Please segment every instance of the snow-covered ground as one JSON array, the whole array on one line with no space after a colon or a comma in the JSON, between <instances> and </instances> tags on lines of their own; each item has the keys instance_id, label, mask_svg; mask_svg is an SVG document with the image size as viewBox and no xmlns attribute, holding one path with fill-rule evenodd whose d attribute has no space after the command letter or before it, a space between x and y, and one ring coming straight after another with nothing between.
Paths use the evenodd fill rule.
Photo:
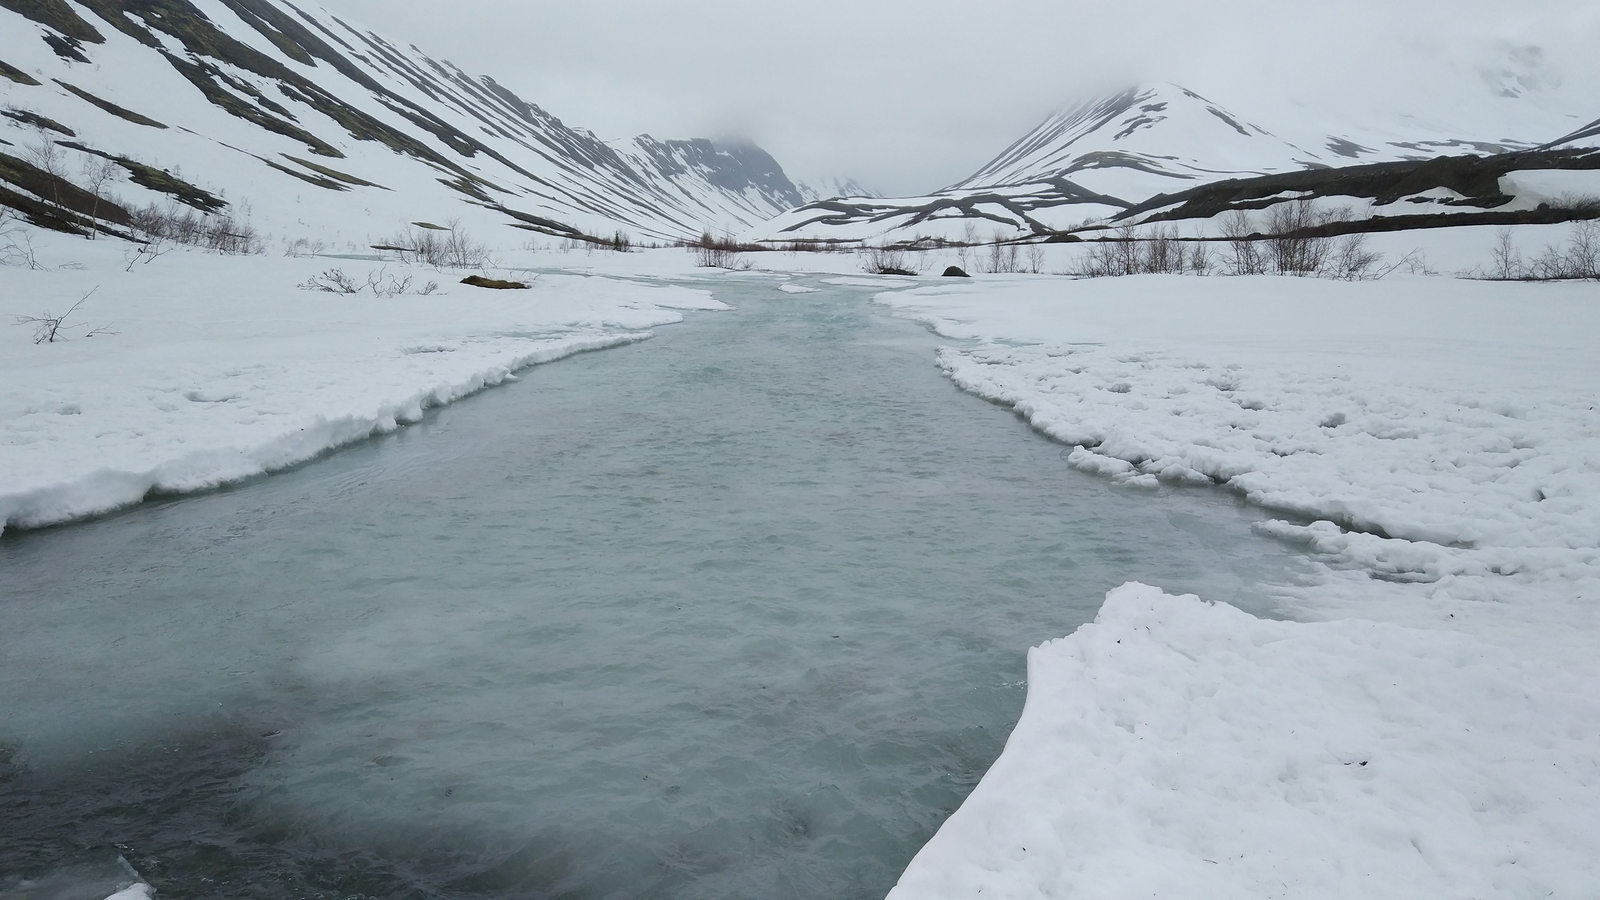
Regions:
<instances>
[{"instance_id":1,"label":"snow-covered ground","mask_svg":"<svg viewBox=\"0 0 1600 900\"><path fill-rule=\"evenodd\" d=\"M906 873L894 897L998 896L1590 897L1600 881L1600 524L1600 285L1499 284L1397 274L1378 282L1155 276L1084 281L1046 275L985 276L969 280L867 277L856 255L766 253L746 257L777 291L800 291L796 273L882 293L877 300L959 342L937 360L963 388L1007 404L1073 450L1072 463L1138 491L1220 483L1284 514L1268 531L1309 547L1323 563L1314 583L1284 586L1282 622L1133 584L1113 593L1095 624L1031 652L1028 706L1003 758ZM424 409L507 379L520 366L639 339L688 310L722 308L707 292L651 284L665 278L697 280L710 289L731 273L696 268L689 252L504 251L498 276L541 270L529 292L491 292L455 284L461 275L368 260L233 258L177 251L126 273L121 243L39 238L44 271L0 269L0 524L25 527L95 514L159 491L196 490L276 469L418 418ZM441 293L383 298L309 292L296 285L332 267L440 281ZM1487 256L1492 229L1378 237L1392 257L1422 246L1448 272ZM62 311L91 291L61 343L37 345L14 317ZM1045 270L1060 271L1081 248L1050 247ZM917 258L924 273L961 260L948 251ZM1518 229L1528 251L1565 231Z\"/></svg>"},{"instance_id":2,"label":"snow-covered ground","mask_svg":"<svg viewBox=\"0 0 1600 900\"><path fill-rule=\"evenodd\" d=\"M45 237L39 248L50 269L0 268L0 527L45 525L99 513L139 501L151 492L197 491L302 462L326 450L416 421L425 410L509 379L520 368L576 353L641 340L656 326L681 321L681 310L725 308L706 292L573 275L539 275L528 291L492 291L457 284L464 273L338 259L231 258L180 250L125 271L122 242ZM414 278L413 292L404 296L340 295L303 290L296 285L334 267L364 282L371 273ZM34 327L14 319L61 313L88 294L59 343L33 344ZM436 294L418 297L414 291L432 279L441 285ZM85 336L96 327L112 333Z\"/></svg>"},{"instance_id":3,"label":"snow-covered ground","mask_svg":"<svg viewBox=\"0 0 1600 900\"><path fill-rule=\"evenodd\" d=\"M1600 284L1498 284L1406 276L1359 284L1283 278L1142 277L1085 281L1021 276L945 284L880 295L877 300L970 344L942 349L939 362L962 387L1006 405L1072 448L1071 463L1135 489L1164 490L1186 483L1220 483L1286 515L1266 530L1306 545L1323 561L1316 583L1283 588L1285 621L1262 621L1231 608L1134 584L1112 593L1096 624L1031 651L1028 707L1002 758L906 873L892 897L1592 897L1600 883L1600 391Z\"/></svg>"}]
</instances>

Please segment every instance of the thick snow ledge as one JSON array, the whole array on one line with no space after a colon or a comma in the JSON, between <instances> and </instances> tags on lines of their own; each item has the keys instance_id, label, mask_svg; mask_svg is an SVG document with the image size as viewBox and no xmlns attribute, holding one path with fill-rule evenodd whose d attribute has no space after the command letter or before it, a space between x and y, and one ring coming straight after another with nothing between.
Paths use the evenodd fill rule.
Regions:
<instances>
[{"instance_id":1,"label":"thick snow ledge","mask_svg":"<svg viewBox=\"0 0 1600 900\"><path fill-rule=\"evenodd\" d=\"M1132 583L1112 592L1095 623L1030 652L1027 707L1005 751L968 800L917 857L889 898L1185 897L1192 898L1289 897L1584 897L1599 883L1600 771L1596 763L1600 700L1578 678L1457 631L1418 629L1358 620L1310 624L1261 620L1229 607Z\"/></svg>"},{"instance_id":2,"label":"thick snow ledge","mask_svg":"<svg viewBox=\"0 0 1600 900\"><path fill-rule=\"evenodd\" d=\"M327 451L376 436L421 420L426 410L439 407L514 378L514 371L582 352L633 343L650 337L647 333L562 338L539 341L536 349L515 353L456 380L427 387L397 401L378 394L353 399L359 409L336 417L311 414L291 417L264 431L257 429L256 439L206 441L205 436L175 435L171 457L150 468L130 470L108 465L47 486L0 494L0 531L7 527L36 528L98 515L140 502L153 493L189 493L213 489L257 475L278 471L307 461ZM189 443L200 443L205 449L181 452Z\"/></svg>"},{"instance_id":3,"label":"thick snow ledge","mask_svg":"<svg viewBox=\"0 0 1600 900\"><path fill-rule=\"evenodd\" d=\"M109 512L157 494L199 491L295 465L327 451L420 420L426 411L511 379L517 370L582 352L644 340L652 327L682 321L684 309L727 309L704 291L652 286L601 277L540 276L528 291L486 291L453 284L433 296L339 296L299 289L296 285L330 265L328 260L233 258L178 252L127 272L115 243L74 241L59 248L76 265L42 271L0 269L0 457L0 528L45 526ZM15 318L63 311L88 294L61 343L33 344L31 330L8 323ZM359 284L377 263L341 262ZM414 277L450 281L445 274L421 269ZM110 331L87 337L90 326Z\"/></svg>"},{"instance_id":4,"label":"thick snow ledge","mask_svg":"<svg viewBox=\"0 0 1600 900\"><path fill-rule=\"evenodd\" d=\"M1036 428L1071 447L1067 463L1122 485L1159 491L1180 484L1223 484L1255 502L1311 521L1263 523L1262 531L1307 545L1320 561L1315 581L1279 589L1292 622L1273 622L1136 585L1112 593L1098 622L1032 653L1028 707L998 764L906 872L894 898L1048 897L1593 898L1600 881L1600 494L1600 307L1593 284L1529 286L1401 276L1363 285L1280 278L1140 278L1077 281L1055 278L985 279L880 295L878 301L973 345L943 348L937 361L962 388L1013 408Z\"/></svg>"}]
</instances>

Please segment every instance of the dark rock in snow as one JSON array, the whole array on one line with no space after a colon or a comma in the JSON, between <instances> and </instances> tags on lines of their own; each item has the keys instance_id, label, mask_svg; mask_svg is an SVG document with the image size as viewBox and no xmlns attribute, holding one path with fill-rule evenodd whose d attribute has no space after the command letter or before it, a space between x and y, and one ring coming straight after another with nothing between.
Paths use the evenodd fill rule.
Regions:
<instances>
[{"instance_id":1,"label":"dark rock in snow","mask_svg":"<svg viewBox=\"0 0 1600 900\"><path fill-rule=\"evenodd\" d=\"M480 276L470 276L460 282L466 285L483 288L501 290L525 290L531 287L526 283L487 278Z\"/></svg>"},{"instance_id":2,"label":"dark rock in snow","mask_svg":"<svg viewBox=\"0 0 1600 900\"><path fill-rule=\"evenodd\" d=\"M971 276L958 266L950 266L943 272L943 277L968 278Z\"/></svg>"}]
</instances>

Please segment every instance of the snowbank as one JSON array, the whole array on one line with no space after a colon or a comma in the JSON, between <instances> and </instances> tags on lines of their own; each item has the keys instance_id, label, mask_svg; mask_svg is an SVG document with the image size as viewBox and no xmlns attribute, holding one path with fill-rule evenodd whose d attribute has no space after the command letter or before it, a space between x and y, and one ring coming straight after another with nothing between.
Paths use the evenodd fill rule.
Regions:
<instances>
[{"instance_id":1,"label":"snowbank","mask_svg":"<svg viewBox=\"0 0 1600 900\"><path fill-rule=\"evenodd\" d=\"M418 420L426 410L512 378L515 370L575 353L644 339L650 327L681 321L680 310L724 308L703 292L595 278L541 276L530 291L487 291L455 284L460 274L414 271L418 283L438 279L445 288L435 296L343 296L296 289L308 277L337 264L363 281L376 262L231 258L177 252L126 273L112 241L71 246L83 268L51 271L0 270L7 288L0 303L0 453L0 526L36 527L101 513L138 501L151 492L194 492L289 466L328 450ZM14 317L59 313L96 287L75 317L66 343L35 345L30 327L9 324ZM84 337L95 326L114 333Z\"/></svg>"},{"instance_id":2,"label":"snowbank","mask_svg":"<svg viewBox=\"0 0 1600 900\"><path fill-rule=\"evenodd\" d=\"M1418 277L1355 285L1288 279L1137 278L1084 282L1036 278L988 280L881 295L878 300L977 346L943 348L938 361L963 388L1014 407L1039 429L1072 446L1071 464L1135 487L1217 482L1292 517L1263 528L1309 546L1325 563L1318 583L1284 589L1288 622L1270 622L1137 585L1113 593L1097 623L1031 654L1029 706L1004 755L970 799L908 870L894 897L999 896L1589 897L1600 880L1600 603L1600 357L1600 290L1594 285L1497 285Z\"/></svg>"},{"instance_id":3,"label":"snowbank","mask_svg":"<svg viewBox=\"0 0 1600 900\"><path fill-rule=\"evenodd\" d=\"M1229 607L1131 584L1111 593L1096 623L1030 653L1027 707L1004 755L903 877L891 899L943 897L1589 897L1600 876L1593 850L1600 830L1600 787L1594 773L1597 701L1581 677L1548 670L1523 679L1542 667L1511 649L1486 649L1465 634L1356 620L1309 624L1260 620Z\"/></svg>"}]
</instances>

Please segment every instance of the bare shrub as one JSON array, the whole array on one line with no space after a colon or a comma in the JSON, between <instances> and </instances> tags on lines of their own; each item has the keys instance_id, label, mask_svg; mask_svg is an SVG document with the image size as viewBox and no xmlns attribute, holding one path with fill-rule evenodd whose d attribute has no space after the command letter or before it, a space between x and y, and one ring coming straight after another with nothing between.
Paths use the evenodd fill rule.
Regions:
<instances>
[{"instance_id":1,"label":"bare shrub","mask_svg":"<svg viewBox=\"0 0 1600 900\"><path fill-rule=\"evenodd\" d=\"M301 283L297 287L303 290L349 295L360 293L362 286L341 269L336 268L328 270Z\"/></svg>"},{"instance_id":2,"label":"bare shrub","mask_svg":"<svg viewBox=\"0 0 1600 900\"><path fill-rule=\"evenodd\" d=\"M1574 223L1566 245L1549 244L1526 268L1524 278L1544 281L1590 279L1600 279L1600 222L1586 220Z\"/></svg>"},{"instance_id":3,"label":"bare shrub","mask_svg":"<svg viewBox=\"0 0 1600 900\"><path fill-rule=\"evenodd\" d=\"M1143 250L1135 264L1140 272L1146 274L1182 274L1186 271L1188 260L1187 248L1180 238L1176 223L1166 227L1156 226L1143 242Z\"/></svg>"},{"instance_id":4,"label":"bare shrub","mask_svg":"<svg viewBox=\"0 0 1600 900\"><path fill-rule=\"evenodd\" d=\"M1556 209L1585 213L1600 213L1600 196L1568 192L1560 195L1551 202L1551 206Z\"/></svg>"},{"instance_id":5,"label":"bare shrub","mask_svg":"<svg viewBox=\"0 0 1600 900\"><path fill-rule=\"evenodd\" d=\"M1144 274L1208 274L1211 265L1209 251L1199 244L1193 250L1181 237L1176 224L1155 227L1143 238L1132 223L1118 226L1113 237L1096 242L1073 274L1085 277L1111 277Z\"/></svg>"},{"instance_id":6,"label":"bare shrub","mask_svg":"<svg viewBox=\"0 0 1600 900\"><path fill-rule=\"evenodd\" d=\"M1516 246L1513 228L1506 226L1497 231L1495 244L1491 251L1491 267L1483 276L1493 280L1519 280L1526 276L1526 265L1520 251Z\"/></svg>"},{"instance_id":7,"label":"bare shrub","mask_svg":"<svg viewBox=\"0 0 1600 900\"><path fill-rule=\"evenodd\" d=\"M749 270L753 265L742 257L742 252L750 248L740 244L728 235L718 238L713 236L710 231L704 231L698 241L689 246L697 266L704 268L716 268L734 270Z\"/></svg>"},{"instance_id":8,"label":"bare shrub","mask_svg":"<svg viewBox=\"0 0 1600 900\"><path fill-rule=\"evenodd\" d=\"M982 261L984 271L991 274L1013 274L1021 272L1020 255L1020 247L1015 243L1009 243L1005 232L997 228L993 233L993 241L990 245L987 259Z\"/></svg>"},{"instance_id":9,"label":"bare shrub","mask_svg":"<svg viewBox=\"0 0 1600 900\"><path fill-rule=\"evenodd\" d=\"M1383 276L1394 269L1377 272L1384 256L1368 248L1366 234L1354 233L1336 237L1317 234L1318 230L1351 219L1349 208L1321 210L1310 200L1302 199L1273 206L1268 212L1263 233L1258 231L1255 220L1247 210L1232 210L1222 218L1221 227L1227 250L1222 260L1224 270L1233 275L1269 274L1326 277L1347 280L1359 280Z\"/></svg>"},{"instance_id":10,"label":"bare shrub","mask_svg":"<svg viewBox=\"0 0 1600 900\"><path fill-rule=\"evenodd\" d=\"M418 262L438 268L478 269L492 264L491 253L487 245L471 236L460 224L459 219L451 219L446 227L424 227L412 224L403 232L386 240L385 248L398 251L404 261L408 253Z\"/></svg>"},{"instance_id":11,"label":"bare shrub","mask_svg":"<svg viewBox=\"0 0 1600 900\"><path fill-rule=\"evenodd\" d=\"M158 235L147 235L142 239L132 244L124 251L125 271L131 272L137 265L143 264L147 265L169 252L172 248L171 243L165 238Z\"/></svg>"},{"instance_id":12,"label":"bare shrub","mask_svg":"<svg viewBox=\"0 0 1600 900\"><path fill-rule=\"evenodd\" d=\"M976 262L974 247L980 242L977 225L969 221L963 224L963 234L957 250L957 254L960 266L964 270L969 270L975 266L968 264Z\"/></svg>"},{"instance_id":13,"label":"bare shrub","mask_svg":"<svg viewBox=\"0 0 1600 900\"><path fill-rule=\"evenodd\" d=\"M882 275L899 275L906 276L915 275L919 273L906 250L889 246L877 247L863 247L861 253L864 269L867 273Z\"/></svg>"},{"instance_id":14,"label":"bare shrub","mask_svg":"<svg viewBox=\"0 0 1600 900\"><path fill-rule=\"evenodd\" d=\"M332 268L297 285L299 289L344 295L353 295L369 292L375 297L390 298L407 294L426 296L436 293L440 288L437 282L429 281L413 291L414 278L410 275L400 276L391 276L385 268L368 273L364 283L351 276L339 268Z\"/></svg>"},{"instance_id":15,"label":"bare shrub","mask_svg":"<svg viewBox=\"0 0 1600 900\"><path fill-rule=\"evenodd\" d=\"M66 162L61 148L43 126L36 126L34 137L24 149L25 160L48 176L52 193L50 199L55 205L60 206L60 193L59 186L65 179Z\"/></svg>"},{"instance_id":16,"label":"bare shrub","mask_svg":"<svg viewBox=\"0 0 1600 900\"><path fill-rule=\"evenodd\" d=\"M101 335L116 334L105 327L92 328L83 324L73 324L70 320L99 288L94 288L87 293L62 314L58 315L47 312L40 316L13 316L15 324L33 326L34 330L33 340L35 344L55 343L67 340L67 332L78 329L85 329L83 337L90 338Z\"/></svg>"},{"instance_id":17,"label":"bare shrub","mask_svg":"<svg viewBox=\"0 0 1600 900\"><path fill-rule=\"evenodd\" d=\"M323 253L327 248L326 243L320 240L312 240L304 237L286 242L284 256L292 258L314 257Z\"/></svg>"},{"instance_id":18,"label":"bare shrub","mask_svg":"<svg viewBox=\"0 0 1600 900\"><path fill-rule=\"evenodd\" d=\"M1279 204L1269 210L1267 221L1268 238L1265 243L1267 269L1280 275L1306 276L1323 274L1338 251L1334 238L1310 235L1311 230L1336 222L1349 220L1349 209L1318 210L1313 202L1305 198L1290 203Z\"/></svg>"},{"instance_id":19,"label":"bare shrub","mask_svg":"<svg viewBox=\"0 0 1600 900\"><path fill-rule=\"evenodd\" d=\"M258 255L265 252L265 243L252 224L229 211L204 213L170 201L163 205L155 204L130 210L135 230L147 240L156 240L197 247L226 255Z\"/></svg>"},{"instance_id":20,"label":"bare shrub","mask_svg":"<svg viewBox=\"0 0 1600 900\"><path fill-rule=\"evenodd\" d=\"M1230 273L1237 276L1265 274L1266 268L1260 248L1255 240L1250 239L1256 234L1255 224L1250 213L1244 210L1232 210L1222 218L1222 230L1228 244L1228 255L1224 261Z\"/></svg>"},{"instance_id":21,"label":"bare shrub","mask_svg":"<svg viewBox=\"0 0 1600 900\"><path fill-rule=\"evenodd\" d=\"M28 227L18 220L12 210L6 207L0 207L0 265L22 267L34 270L41 270L45 267L38 262L32 241L32 235Z\"/></svg>"},{"instance_id":22,"label":"bare shrub","mask_svg":"<svg viewBox=\"0 0 1600 900\"><path fill-rule=\"evenodd\" d=\"M82 163L81 170L84 189L95 197L91 209L91 217L92 227L89 233L89 240L95 240L99 231L99 221L98 212L102 203L106 201L105 192L106 186L112 182L119 170L119 166L114 161L91 156Z\"/></svg>"},{"instance_id":23,"label":"bare shrub","mask_svg":"<svg viewBox=\"0 0 1600 900\"><path fill-rule=\"evenodd\" d=\"M1042 274L1045 266L1046 254L1044 247L1039 244L1030 244L1027 249L1027 269L1030 274Z\"/></svg>"},{"instance_id":24,"label":"bare shrub","mask_svg":"<svg viewBox=\"0 0 1600 900\"><path fill-rule=\"evenodd\" d=\"M1374 268L1383 260L1382 254L1369 250L1366 245L1367 235L1362 233L1351 233L1335 241L1332 252L1328 254L1325 266L1316 273L1337 279L1349 281L1364 280L1373 277Z\"/></svg>"},{"instance_id":25,"label":"bare shrub","mask_svg":"<svg viewBox=\"0 0 1600 900\"><path fill-rule=\"evenodd\" d=\"M1600 279L1600 223L1592 219L1574 223L1568 244L1567 258L1572 277L1587 279Z\"/></svg>"}]
</instances>

